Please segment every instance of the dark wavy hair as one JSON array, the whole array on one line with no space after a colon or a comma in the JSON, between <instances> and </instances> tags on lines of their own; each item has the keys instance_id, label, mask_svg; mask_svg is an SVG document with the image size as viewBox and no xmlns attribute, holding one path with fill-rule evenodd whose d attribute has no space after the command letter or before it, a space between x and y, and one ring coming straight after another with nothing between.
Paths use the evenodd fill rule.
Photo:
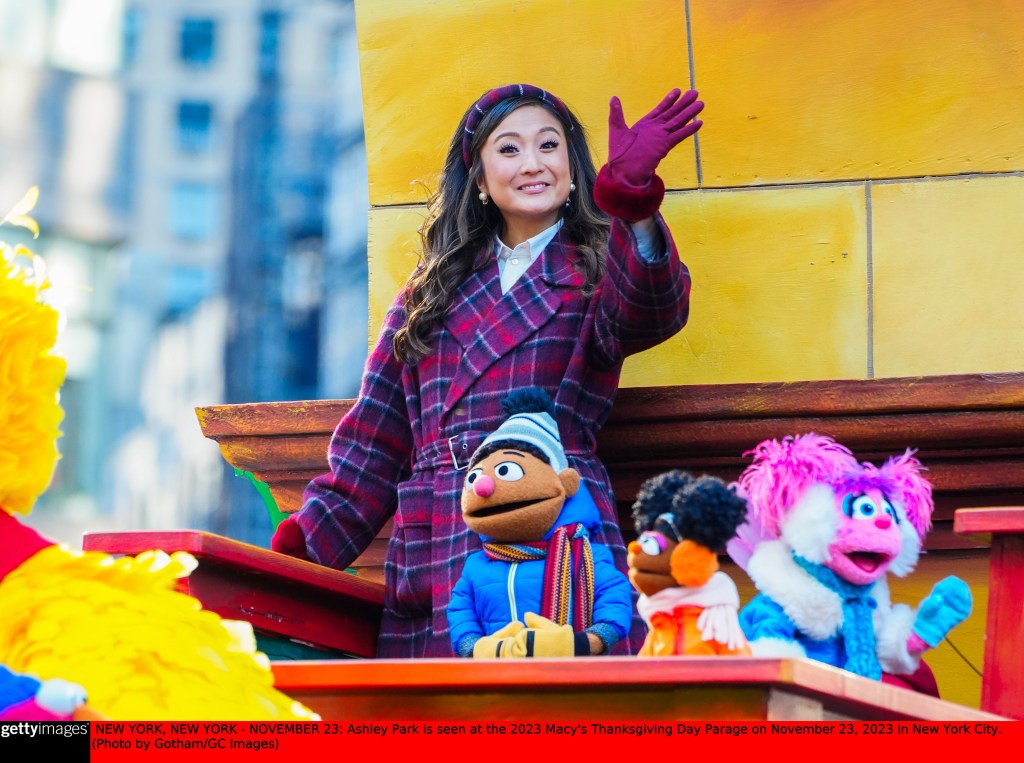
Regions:
<instances>
[{"instance_id":1,"label":"dark wavy hair","mask_svg":"<svg viewBox=\"0 0 1024 763\"><path fill-rule=\"evenodd\" d=\"M422 249L419 265L407 284L405 294L406 323L394 334L393 343L395 358L412 366L434 351L427 341L431 331L451 307L456 289L469 274L486 266L493 239L503 226L502 216L495 204L483 205L479 200L477 182L483 174L480 151L487 138L505 117L522 106L537 105L545 108L559 119L565 133L571 176L576 188L562 214L564 230L575 246L574 266L585 278L580 292L585 296L591 296L606 271L606 258L610 223L607 216L594 203L592 194L597 172L590 151L585 128L569 109L572 124L568 124L550 105L536 97L516 95L498 102L480 121L471 144L472 165L466 168L462 154L463 133L472 105L463 116L451 140L442 172L439 189L428 201L428 221L420 231Z\"/></svg>"}]
</instances>

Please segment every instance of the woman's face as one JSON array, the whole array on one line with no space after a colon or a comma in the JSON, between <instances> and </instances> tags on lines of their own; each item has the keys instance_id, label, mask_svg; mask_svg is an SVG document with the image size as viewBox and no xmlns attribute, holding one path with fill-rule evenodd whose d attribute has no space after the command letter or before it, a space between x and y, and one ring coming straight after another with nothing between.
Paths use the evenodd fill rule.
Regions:
<instances>
[{"instance_id":1,"label":"woman's face","mask_svg":"<svg viewBox=\"0 0 1024 763\"><path fill-rule=\"evenodd\" d=\"M504 221L503 241L512 248L556 223L568 197L571 179L566 139L560 121L542 106L523 106L510 113L487 138L480 152L484 175L479 183L480 189L486 192L502 214Z\"/></svg>"}]
</instances>

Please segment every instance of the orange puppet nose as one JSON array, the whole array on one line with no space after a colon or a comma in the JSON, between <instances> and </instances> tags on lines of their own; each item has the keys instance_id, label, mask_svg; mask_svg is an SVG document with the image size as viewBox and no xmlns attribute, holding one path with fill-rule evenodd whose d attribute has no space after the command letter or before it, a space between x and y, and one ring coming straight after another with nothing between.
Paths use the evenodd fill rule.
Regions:
<instances>
[{"instance_id":1,"label":"orange puppet nose","mask_svg":"<svg viewBox=\"0 0 1024 763\"><path fill-rule=\"evenodd\" d=\"M473 489L476 495L482 498L486 498L493 494L495 489L495 484L493 479L489 476L485 475L480 475L473 483Z\"/></svg>"}]
</instances>

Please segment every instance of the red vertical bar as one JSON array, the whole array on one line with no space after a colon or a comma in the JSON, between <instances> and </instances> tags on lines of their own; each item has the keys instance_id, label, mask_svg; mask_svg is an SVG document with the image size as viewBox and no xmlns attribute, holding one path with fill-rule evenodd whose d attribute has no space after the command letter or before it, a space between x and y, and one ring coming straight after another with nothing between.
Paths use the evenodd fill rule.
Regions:
<instances>
[{"instance_id":1,"label":"red vertical bar","mask_svg":"<svg viewBox=\"0 0 1024 763\"><path fill-rule=\"evenodd\" d=\"M1024 534L993 532L991 545L987 623L980 709L1005 716L1024 719Z\"/></svg>"}]
</instances>

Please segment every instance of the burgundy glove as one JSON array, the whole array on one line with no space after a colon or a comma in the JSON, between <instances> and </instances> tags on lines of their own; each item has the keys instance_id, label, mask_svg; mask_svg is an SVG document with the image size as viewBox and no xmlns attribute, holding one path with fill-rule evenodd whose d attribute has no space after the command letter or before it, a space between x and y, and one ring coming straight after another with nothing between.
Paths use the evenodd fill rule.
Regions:
<instances>
[{"instance_id":1,"label":"burgundy glove","mask_svg":"<svg viewBox=\"0 0 1024 763\"><path fill-rule=\"evenodd\" d=\"M644 188L648 186L660 161L677 145L700 129L702 122L694 119L704 107L703 102L697 100L698 92L691 89L683 93L677 87L666 95L656 107L630 127L626 126L620 101L617 95L611 99L609 118L609 149L608 162L610 173L615 180L639 188Z\"/></svg>"},{"instance_id":2,"label":"burgundy glove","mask_svg":"<svg viewBox=\"0 0 1024 763\"><path fill-rule=\"evenodd\" d=\"M271 550L307 561L312 561L307 555L304 535L294 516L288 516L279 523L271 541Z\"/></svg>"}]
</instances>

